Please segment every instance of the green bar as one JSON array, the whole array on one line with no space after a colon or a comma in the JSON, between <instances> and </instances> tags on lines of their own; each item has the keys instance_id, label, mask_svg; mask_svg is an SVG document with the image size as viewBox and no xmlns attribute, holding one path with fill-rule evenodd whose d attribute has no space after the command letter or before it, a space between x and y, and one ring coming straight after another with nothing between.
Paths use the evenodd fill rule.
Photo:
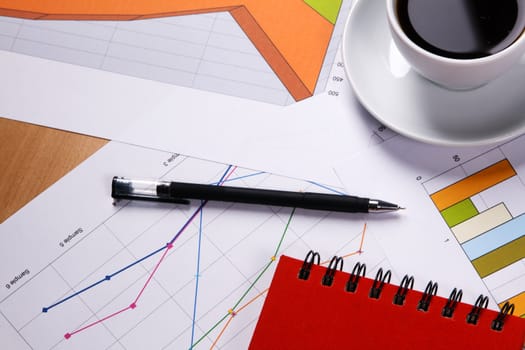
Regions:
<instances>
[{"instance_id":1,"label":"green bar","mask_svg":"<svg viewBox=\"0 0 525 350\"><path fill-rule=\"evenodd\" d=\"M474 205L470 198L468 198L451 206L441 211L441 214L450 228L469 219L475 216L479 213L477 209Z\"/></svg>"},{"instance_id":2,"label":"green bar","mask_svg":"<svg viewBox=\"0 0 525 350\"><path fill-rule=\"evenodd\" d=\"M525 257L525 235L504 245L472 261L473 266L474 266L481 278L483 278L511 264L520 260Z\"/></svg>"},{"instance_id":3,"label":"green bar","mask_svg":"<svg viewBox=\"0 0 525 350\"><path fill-rule=\"evenodd\" d=\"M304 0L306 4L307 4L311 7L317 12L331 23L334 25L337 19L342 2L342 0Z\"/></svg>"}]
</instances>

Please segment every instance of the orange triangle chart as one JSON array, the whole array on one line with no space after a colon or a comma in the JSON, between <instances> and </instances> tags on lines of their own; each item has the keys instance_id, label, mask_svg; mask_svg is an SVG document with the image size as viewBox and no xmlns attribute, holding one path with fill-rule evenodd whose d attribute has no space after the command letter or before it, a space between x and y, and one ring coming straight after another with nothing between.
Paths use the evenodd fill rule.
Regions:
<instances>
[{"instance_id":1,"label":"orange triangle chart","mask_svg":"<svg viewBox=\"0 0 525 350\"><path fill-rule=\"evenodd\" d=\"M0 0L0 15L27 19L64 20L132 20L227 11L231 14L297 102L313 95L334 27L332 23L302 0L151 0L145 1L111 0ZM340 7L340 0L324 0L335 1Z\"/></svg>"}]
</instances>

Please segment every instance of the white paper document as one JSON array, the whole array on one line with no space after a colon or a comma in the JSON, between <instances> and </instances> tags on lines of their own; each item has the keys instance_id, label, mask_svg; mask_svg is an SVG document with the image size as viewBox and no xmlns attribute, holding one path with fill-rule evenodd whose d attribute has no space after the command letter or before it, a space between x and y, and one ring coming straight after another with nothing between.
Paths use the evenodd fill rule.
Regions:
<instances>
[{"instance_id":1,"label":"white paper document","mask_svg":"<svg viewBox=\"0 0 525 350\"><path fill-rule=\"evenodd\" d=\"M351 7L352 1L334 1L330 6L337 16L326 47L319 46L317 51L325 53L321 66L315 69L315 90L309 98L293 99L283 75L269 68L268 58L254 47L255 39L244 33L228 11L132 21L65 21L33 20L10 17L0 17L0 74L5 87L0 94L0 116L71 131L191 155L197 157L303 178L306 173L309 178L332 182L331 175L322 169L331 169L333 163L394 136L360 106L351 90L345 74L339 49L345 21ZM310 12L327 25L313 2L296 2L300 8L311 5ZM288 62L293 70L309 59L305 58L296 62ZM301 20L301 14L288 20ZM279 39L285 34L274 33Z\"/></svg>"},{"instance_id":2,"label":"white paper document","mask_svg":"<svg viewBox=\"0 0 525 350\"><path fill-rule=\"evenodd\" d=\"M144 178L159 178L204 183L334 193L341 193L339 187L272 175L268 173L115 142L111 142L9 219L0 228L0 337L3 347L11 349L80 349L209 348L238 349L247 347L279 255L286 254L302 259L310 249L317 250L326 261L334 255L347 255L345 263L349 268L357 261L366 262L371 275L379 268L392 268L377 240L378 234L366 214L347 214L253 205L192 201L191 205L121 201L114 205L110 195L112 177L116 175ZM401 276L394 270L394 280L399 281ZM389 220L394 224L398 219L393 215Z\"/></svg>"},{"instance_id":3,"label":"white paper document","mask_svg":"<svg viewBox=\"0 0 525 350\"><path fill-rule=\"evenodd\" d=\"M406 233L399 230L415 210L378 215L342 213L226 203L192 201L191 205L128 201L113 202L110 195L112 177L155 178L203 183L341 194L341 184L326 184L273 175L268 173L115 142L111 142L9 219L0 228L0 337L3 347L11 349L135 349L154 348L177 349L235 349L246 348L254 328L279 255L284 254L303 259L309 250L318 251L326 263L333 255L344 256L344 270L349 272L357 261L367 264L367 276L373 278L379 268L392 269L392 283L399 283L405 274L415 275L415 288L422 290L430 278L441 281L439 294L446 295L454 284L468 287L465 298L474 298L474 294L484 292L483 285L458 247L440 236L405 240ZM390 192L384 192L381 199L405 200ZM425 253L428 260L418 260ZM427 237L418 231L419 237Z\"/></svg>"},{"instance_id":4,"label":"white paper document","mask_svg":"<svg viewBox=\"0 0 525 350\"><path fill-rule=\"evenodd\" d=\"M319 169L331 168L331 164L396 135L370 116L359 104L347 82L341 60L337 60L330 75L332 79L327 86L328 91L285 107L242 98L155 82L29 57L0 52L1 67L13 67L3 77L9 87L0 94L0 112L2 116L47 126L144 146L179 152L202 158L251 167L263 167L269 171L300 177L306 172L314 174ZM57 84L49 88L50 80Z\"/></svg>"}]
</instances>

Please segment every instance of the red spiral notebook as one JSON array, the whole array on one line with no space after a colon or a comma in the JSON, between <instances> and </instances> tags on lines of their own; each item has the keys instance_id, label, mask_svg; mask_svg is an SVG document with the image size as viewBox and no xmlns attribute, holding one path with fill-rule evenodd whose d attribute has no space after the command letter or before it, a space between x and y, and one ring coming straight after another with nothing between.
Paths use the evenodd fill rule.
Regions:
<instances>
[{"instance_id":1,"label":"red spiral notebook","mask_svg":"<svg viewBox=\"0 0 525 350\"><path fill-rule=\"evenodd\" d=\"M413 290L413 278L405 276L399 286L390 284L390 272L379 271L375 278L364 278L366 267L357 263L350 274L342 271L342 258L333 258L328 267L319 266L319 255L311 251L303 261L285 256L281 257L250 344L250 349L410 349L476 349L521 350L525 340L525 319L512 315L515 306L507 303L500 312L487 309L488 298L481 295L473 305L461 302L462 291L454 289L448 298L437 296L437 283L429 282L424 292Z\"/></svg>"}]
</instances>

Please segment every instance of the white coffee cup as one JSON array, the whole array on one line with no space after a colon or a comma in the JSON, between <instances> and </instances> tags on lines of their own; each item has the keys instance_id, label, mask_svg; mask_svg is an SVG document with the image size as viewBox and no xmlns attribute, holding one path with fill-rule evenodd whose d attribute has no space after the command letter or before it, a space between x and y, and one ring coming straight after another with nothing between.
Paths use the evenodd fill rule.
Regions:
<instances>
[{"instance_id":1,"label":"white coffee cup","mask_svg":"<svg viewBox=\"0 0 525 350\"><path fill-rule=\"evenodd\" d=\"M385 0L386 4L388 21L392 37L397 48L410 65L421 75L441 86L451 89L460 90L472 89L482 86L501 75L518 62L525 53L525 35L522 31L516 40L502 50L490 55L478 58L461 59L442 56L423 49L411 40L403 30L399 22L396 6L397 0ZM525 0L518 0L521 9L525 9ZM517 23L516 25L523 27L524 23Z\"/></svg>"}]
</instances>

